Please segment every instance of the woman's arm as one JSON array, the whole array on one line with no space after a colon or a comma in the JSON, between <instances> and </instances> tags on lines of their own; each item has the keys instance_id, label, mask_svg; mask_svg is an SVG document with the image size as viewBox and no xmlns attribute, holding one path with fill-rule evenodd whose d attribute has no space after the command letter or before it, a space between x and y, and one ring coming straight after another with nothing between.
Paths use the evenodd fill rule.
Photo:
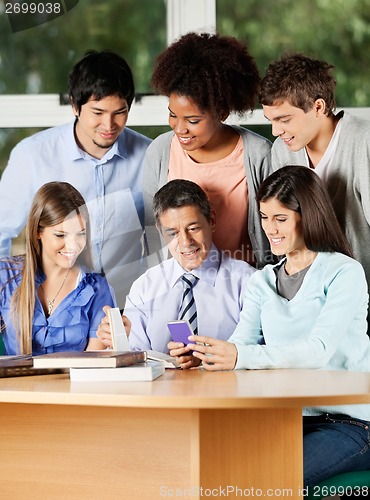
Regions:
<instances>
[{"instance_id":1,"label":"woman's arm","mask_svg":"<svg viewBox=\"0 0 370 500\"><path fill-rule=\"evenodd\" d=\"M193 350L193 356L202 362L205 369L212 371L221 370L230 370L236 368L238 357L238 353L237 344L241 342L244 345L254 345L263 342L261 323L261 308L262 296L261 289L265 284L262 271L257 271L249 278L245 293L243 300L243 304L238 325L228 341L219 340L211 337L201 336L192 336L188 338L193 342L186 347Z\"/></svg>"},{"instance_id":2,"label":"woman's arm","mask_svg":"<svg viewBox=\"0 0 370 500\"><path fill-rule=\"evenodd\" d=\"M99 350L105 350L106 348L106 346L97 338L90 338L90 339L88 342L86 349L86 351Z\"/></svg>"},{"instance_id":3,"label":"woman's arm","mask_svg":"<svg viewBox=\"0 0 370 500\"><path fill-rule=\"evenodd\" d=\"M271 310L269 337L274 340L266 345L259 344L257 333L258 327L257 316L261 314L262 308L258 309L254 296L254 287L250 287L247 291L240 322L228 342L234 344L237 354L235 360L235 368L246 369L295 368L324 368L335 354L344 338L351 330L351 325L358 321L363 331L355 333L366 335L367 286L363 268L359 263L352 260L350 264L340 267L326 286L322 281L324 302L317 316L311 318L310 330L306 331L307 323L302 321L300 315L289 318L283 317L286 310L282 309L280 318L276 311ZM198 341L207 344L206 346L194 344L188 346L195 351L193 355L202 360L206 369L232 369L232 349L220 342L208 337L192 337L193 342ZM317 301L317 296L312 297L308 296L301 298L301 311L305 311L306 317L310 315L310 300ZM288 331L279 333L281 329L280 319ZM210 364L213 356L216 364ZM321 279L315 274L312 279ZM292 332L292 341L287 340ZM279 335L284 338L279 343ZM270 314L265 309L264 314ZM348 346L352 342L349 338ZM324 271L319 269L319 273Z\"/></svg>"},{"instance_id":4,"label":"woman's arm","mask_svg":"<svg viewBox=\"0 0 370 500\"><path fill-rule=\"evenodd\" d=\"M355 330L354 324L361 325L362 330L355 334L366 335L366 320L368 296L367 291L367 284L362 266L356 261L351 260L345 265L331 272L326 284L320 274L325 274L325 269L319 267L310 279L318 281L323 290L321 299L323 303L316 316L311 314L311 305L320 300L316 294L310 295L310 288L305 297L301 297L299 308L295 309L295 315L288 318L284 317L285 309L279 314L276 310L271 312L269 339L266 332L266 345L246 345L241 330L236 331L228 341L235 343L238 351L238 359L236 368L258 369L281 368L324 368L334 356L345 337ZM280 318L287 331L280 334L284 339L279 342L279 336L278 331L280 327ZM274 338L274 342L268 342L270 338ZM352 339L348 339L349 346ZM265 310L266 315L270 312Z\"/></svg>"}]
</instances>

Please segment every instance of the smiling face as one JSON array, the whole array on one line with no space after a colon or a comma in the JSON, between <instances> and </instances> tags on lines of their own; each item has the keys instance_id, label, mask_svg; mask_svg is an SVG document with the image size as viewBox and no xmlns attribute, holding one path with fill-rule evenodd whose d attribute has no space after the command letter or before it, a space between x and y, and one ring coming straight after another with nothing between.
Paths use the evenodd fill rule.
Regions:
<instances>
[{"instance_id":1,"label":"smiling face","mask_svg":"<svg viewBox=\"0 0 370 500\"><path fill-rule=\"evenodd\" d=\"M126 100L116 96L109 96L98 101L91 98L86 104L82 105L80 113L74 108L74 112L78 119L76 123L75 130L76 138L79 145L83 150L92 156L99 159L103 157L109 148L111 148L124 128L128 118L128 105Z\"/></svg>"},{"instance_id":2,"label":"smiling face","mask_svg":"<svg viewBox=\"0 0 370 500\"><path fill-rule=\"evenodd\" d=\"M197 268L206 260L212 245L212 233L215 227L214 214L211 215L211 221L209 222L197 207L189 205L178 208L169 208L159 217L160 223L159 229L164 238L169 250L172 255L187 272Z\"/></svg>"},{"instance_id":3,"label":"smiling face","mask_svg":"<svg viewBox=\"0 0 370 500\"><path fill-rule=\"evenodd\" d=\"M63 269L69 269L74 265L78 257L86 246L86 222L81 216L77 215L67 218L60 224L43 228L39 233L38 237L41 242L41 250L42 262L44 271L56 267Z\"/></svg>"},{"instance_id":4,"label":"smiling face","mask_svg":"<svg viewBox=\"0 0 370 500\"><path fill-rule=\"evenodd\" d=\"M272 253L279 256L284 255L288 257L294 254L307 251L302 232L301 216L298 212L288 209L275 198L270 198L260 203L260 210L262 227L270 243Z\"/></svg>"},{"instance_id":5,"label":"smiling face","mask_svg":"<svg viewBox=\"0 0 370 500\"><path fill-rule=\"evenodd\" d=\"M288 148L293 151L298 151L307 146L313 149L315 147L315 143L319 142L322 129L322 119L325 119L326 115L324 115L325 105L324 101L318 99L310 111L306 112L299 108L291 105L288 101L272 106L263 105L264 116L271 122L272 128L272 134L281 138Z\"/></svg>"},{"instance_id":6,"label":"smiling face","mask_svg":"<svg viewBox=\"0 0 370 500\"><path fill-rule=\"evenodd\" d=\"M169 99L169 124L175 133L178 140L182 148L189 153L202 149L212 149L213 144L217 144L217 137L221 130L221 119L217 119L208 112L201 111L194 101L191 99L173 92Z\"/></svg>"}]
</instances>

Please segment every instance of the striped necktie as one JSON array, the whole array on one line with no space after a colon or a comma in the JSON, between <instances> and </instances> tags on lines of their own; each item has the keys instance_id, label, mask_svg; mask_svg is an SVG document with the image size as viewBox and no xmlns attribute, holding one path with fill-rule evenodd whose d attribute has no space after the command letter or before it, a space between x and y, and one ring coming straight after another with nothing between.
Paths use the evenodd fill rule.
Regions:
<instances>
[{"instance_id":1,"label":"striped necktie","mask_svg":"<svg viewBox=\"0 0 370 500\"><path fill-rule=\"evenodd\" d=\"M183 282L183 288L184 286L182 301L179 313L179 320L188 320L195 336L198 332L197 325L197 313L196 306L193 294L193 287L199 279L191 273L185 273L181 278Z\"/></svg>"}]
</instances>

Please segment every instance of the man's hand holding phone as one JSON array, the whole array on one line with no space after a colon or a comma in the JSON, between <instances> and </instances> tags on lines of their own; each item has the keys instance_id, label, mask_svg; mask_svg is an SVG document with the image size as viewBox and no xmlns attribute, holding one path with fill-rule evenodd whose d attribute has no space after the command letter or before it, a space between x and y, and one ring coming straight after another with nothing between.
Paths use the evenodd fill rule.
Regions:
<instances>
[{"instance_id":1,"label":"man's hand holding phone","mask_svg":"<svg viewBox=\"0 0 370 500\"><path fill-rule=\"evenodd\" d=\"M193 351L188 349L187 344L190 343L188 337L193 334L193 332L188 321L182 320L169 322L167 325L171 335L172 341L169 342L167 346L171 356L176 357L179 364L182 369L187 369L200 365L200 360L193 357L192 354Z\"/></svg>"}]
</instances>

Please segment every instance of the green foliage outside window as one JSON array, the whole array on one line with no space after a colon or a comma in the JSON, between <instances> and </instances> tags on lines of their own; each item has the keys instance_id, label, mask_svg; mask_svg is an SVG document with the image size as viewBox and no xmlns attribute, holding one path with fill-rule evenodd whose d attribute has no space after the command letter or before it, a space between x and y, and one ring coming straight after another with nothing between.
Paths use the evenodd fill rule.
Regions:
<instances>
[{"instance_id":1,"label":"green foliage outside window","mask_svg":"<svg viewBox=\"0 0 370 500\"><path fill-rule=\"evenodd\" d=\"M72 66L90 49L111 49L124 56L132 68L138 94L151 92L149 83L154 59L166 46L166 2L162 0L68 0L72 6L68 12L44 24L15 32L5 12L6 1L0 3L0 94L16 94L67 93L67 76ZM263 75L268 63L286 51L301 51L326 60L336 66L337 92L337 107L370 106L370 0L216 0L217 29L221 34L234 36L246 41ZM5 167L10 151L19 140L34 133L35 129L0 130L0 172ZM165 127L138 127L139 131L153 138L166 129ZM270 127L250 127L270 138ZM67 0L59 0L66 5Z\"/></svg>"},{"instance_id":2,"label":"green foliage outside window","mask_svg":"<svg viewBox=\"0 0 370 500\"><path fill-rule=\"evenodd\" d=\"M69 12L51 21L20 31L12 32L12 26L5 12L6 0L0 3L0 94L45 94L50 93L65 94L67 90L67 76L72 67L89 49L102 50L107 49L115 51L124 57L132 68L137 93L150 93L150 77L154 59L166 46L166 8L164 0L79 0ZM23 138L33 134L37 129L0 129L0 173L6 165L11 149ZM161 129L140 128L142 133L154 137L160 133Z\"/></svg>"},{"instance_id":3,"label":"green foliage outside window","mask_svg":"<svg viewBox=\"0 0 370 500\"><path fill-rule=\"evenodd\" d=\"M217 0L217 29L221 34L234 36L247 42L251 53L255 58L262 74L270 62L287 51L298 51L327 61L336 67L335 75L337 82L337 107L366 107L370 105L370 2L366 0L235 0Z\"/></svg>"}]
</instances>

